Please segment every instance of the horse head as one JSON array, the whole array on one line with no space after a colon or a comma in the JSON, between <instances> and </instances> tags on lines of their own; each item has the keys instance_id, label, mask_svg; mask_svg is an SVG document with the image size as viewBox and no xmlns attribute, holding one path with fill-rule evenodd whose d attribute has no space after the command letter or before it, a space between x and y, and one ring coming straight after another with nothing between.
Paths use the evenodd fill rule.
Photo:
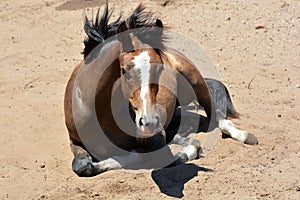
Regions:
<instances>
[{"instance_id":1,"label":"horse head","mask_svg":"<svg viewBox=\"0 0 300 200\"><path fill-rule=\"evenodd\" d=\"M161 106L157 104L157 96L159 89L159 81L163 67L163 62L161 49L154 47L151 41L156 42L162 37L162 22L157 18L154 23L144 26L139 26L137 17L132 17L120 24L118 28L118 39L122 44L122 52L119 57L121 80L121 87L124 97L129 100L132 117L136 125L138 138L148 138L160 133L164 134L163 128L166 118L165 110Z\"/></svg>"}]
</instances>

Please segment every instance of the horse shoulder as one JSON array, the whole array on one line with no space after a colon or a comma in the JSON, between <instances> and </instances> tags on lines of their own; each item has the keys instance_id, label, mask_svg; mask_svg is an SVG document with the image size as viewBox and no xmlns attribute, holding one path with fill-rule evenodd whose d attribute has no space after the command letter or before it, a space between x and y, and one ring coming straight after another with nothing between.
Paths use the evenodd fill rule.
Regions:
<instances>
[{"instance_id":1,"label":"horse shoulder","mask_svg":"<svg viewBox=\"0 0 300 200\"><path fill-rule=\"evenodd\" d=\"M80 140L80 139L77 133L74 121L72 107L72 103L73 89L77 73L83 61L82 61L76 65L72 72L67 84L64 97L64 107L65 123L68 130L70 139L73 141L79 142Z\"/></svg>"}]
</instances>

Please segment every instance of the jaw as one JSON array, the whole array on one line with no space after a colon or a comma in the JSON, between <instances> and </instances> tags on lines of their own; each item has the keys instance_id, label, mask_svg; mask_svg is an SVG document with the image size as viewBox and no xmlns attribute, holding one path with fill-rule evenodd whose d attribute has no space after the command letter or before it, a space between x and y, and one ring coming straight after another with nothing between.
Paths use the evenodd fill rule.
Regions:
<instances>
[{"instance_id":1,"label":"jaw","mask_svg":"<svg viewBox=\"0 0 300 200\"><path fill-rule=\"evenodd\" d=\"M137 137L137 141L139 142L141 146L139 146L145 150L145 154L147 152L152 152L160 149L166 146L167 145L166 141L165 132L164 130L161 130L154 135L150 137L146 138Z\"/></svg>"},{"instance_id":2,"label":"jaw","mask_svg":"<svg viewBox=\"0 0 300 200\"><path fill-rule=\"evenodd\" d=\"M159 127L152 131L143 129L142 131L141 128L138 128L137 131L137 137L136 137L139 142L146 143L151 143L151 144L155 143L160 144L158 143L166 144L166 135L165 131L161 125Z\"/></svg>"}]
</instances>

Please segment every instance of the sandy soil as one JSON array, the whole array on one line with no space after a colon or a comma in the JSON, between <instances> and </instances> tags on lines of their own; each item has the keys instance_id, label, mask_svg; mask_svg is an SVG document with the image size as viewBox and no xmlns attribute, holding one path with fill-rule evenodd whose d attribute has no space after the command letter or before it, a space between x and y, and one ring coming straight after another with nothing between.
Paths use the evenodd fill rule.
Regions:
<instances>
[{"instance_id":1,"label":"sandy soil","mask_svg":"<svg viewBox=\"0 0 300 200\"><path fill-rule=\"evenodd\" d=\"M0 199L173 199L174 197L186 199L300 199L300 141L299 137L300 117L299 103L300 85L300 4L299 0L274 1L219 1L195 0L191 1L175 0L165 6L160 6L164 1L145 1L150 9L158 13L161 18L175 30L189 36L199 43L216 64L224 82L231 92L235 106L244 115L236 123L242 128L254 133L260 141L259 146L249 146L230 139L219 139L217 144L207 157L176 168L156 172L146 171L111 171L92 178L79 178L72 171L70 165L73 157L69 148L69 138L64 124L63 109L63 95L67 80L73 68L82 58L81 52L83 47L82 41L84 37L82 11L83 7L96 7L104 2L93 0L86 1L74 0L67 1L59 0L38 1L30 0L0 0L0 38L1 42L0 61L0 134L1 139L0 152ZM125 15L137 6L139 1L111 0L109 5L115 7L116 16L122 9Z\"/></svg>"}]
</instances>

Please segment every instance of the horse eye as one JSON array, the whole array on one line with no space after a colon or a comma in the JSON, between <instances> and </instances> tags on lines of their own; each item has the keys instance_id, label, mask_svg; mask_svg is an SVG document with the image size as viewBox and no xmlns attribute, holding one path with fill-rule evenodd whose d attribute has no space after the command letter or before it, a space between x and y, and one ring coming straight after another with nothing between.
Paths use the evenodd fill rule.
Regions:
<instances>
[{"instance_id":1,"label":"horse eye","mask_svg":"<svg viewBox=\"0 0 300 200\"><path fill-rule=\"evenodd\" d=\"M124 75L126 72L125 68L121 67L121 73Z\"/></svg>"},{"instance_id":2,"label":"horse eye","mask_svg":"<svg viewBox=\"0 0 300 200\"><path fill-rule=\"evenodd\" d=\"M131 69L135 67L135 64L131 63L130 63L128 67L130 68L128 69Z\"/></svg>"},{"instance_id":3,"label":"horse eye","mask_svg":"<svg viewBox=\"0 0 300 200\"><path fill-rule=\"evenodd\" d=\"M132 109L135 111L139 110L135 107L133 106L132 106Z\"/></svg>"}]
</instances>

